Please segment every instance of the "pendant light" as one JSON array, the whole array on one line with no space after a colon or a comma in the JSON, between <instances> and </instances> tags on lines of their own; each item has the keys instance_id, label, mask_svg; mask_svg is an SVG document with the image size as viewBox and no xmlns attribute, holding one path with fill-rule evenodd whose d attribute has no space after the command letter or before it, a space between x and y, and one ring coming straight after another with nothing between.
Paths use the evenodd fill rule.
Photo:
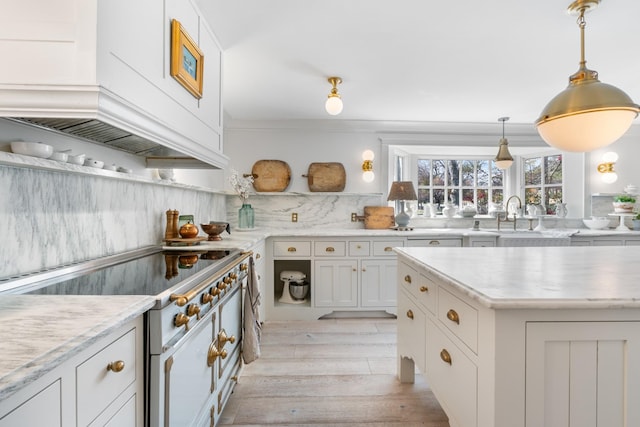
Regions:
<instances>
[{"instance_id":1,"label":"pendant light","mask_svg":"<svg viewBox=\"0 0 640 427\"><path fill-rule=\"evenodd\" d=\"M498 168L504 170L508 169L513 163L513 158L510 153L508 149L508 142L505 136L504 129L504 125L505 121L509 120L509 117L502 117L497 120L502 122L502 137L499 143L499 150L494 160Z\"/></svg>"},{"instance_id":2,"label":"pendant light","mask_svg":"<svg viewBox=\"0 0 640 427\"><path fill-rule=\"evenodd\" d=\"M569 77L569 86L546 105L536 123L537 129L541 137L550 145L564 151L587 152L613 143L627 131L640 111L640 106L634 103L628 95L618 88L598 81L598 72L586 68L584 41L584 30L586 25L584 14L598 5L601 0L576 0L567 7L570 13L578 14L577 22L580 29L581 56L579 70Z\"/></svg>"},{"instance_id":3,"label":"pendant light","mask_svg":"<svg viewBox=\"0 0 640 427\"><path fill-rule=\"evenodd\" d=\"M342 81L340 77L329 77L328 80L332 85L331 91L325 104L325 108L328 114L333 115L337 115L341 113L343 109L343 103L340 96L338 92L337 85L341 83Z\"/></svg>"}]
</instances>

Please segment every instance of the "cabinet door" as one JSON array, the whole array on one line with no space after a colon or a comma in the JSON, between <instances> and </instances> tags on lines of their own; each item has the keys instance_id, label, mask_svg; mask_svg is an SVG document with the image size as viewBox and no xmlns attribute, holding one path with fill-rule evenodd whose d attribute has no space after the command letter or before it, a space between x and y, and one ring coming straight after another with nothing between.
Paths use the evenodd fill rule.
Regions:
<instances>
[{"instance_id":1,"label":"cabinet door","mask_svg":"<svg viewBox=\"0 0 640 427\"><path fill-rule=\"evenodd\" d=\"M55 382L36 394L25 402L16 404L17 408L0 419L0 427L30 426L47 427L61 427L61 380L56 380Z\"/></svg>"},{"instance_id":2,"label":"cabinet door","mask_svg":"<svg viewBox=\"0 0 640 427\"><path fill-rule=\"evenodd\" d=\"M341 260L327 261L323 260L314 262L314 277L312 285L314 298L314 305L318 307L356 307L358 298L357 291L357 260Z\"/></svg>"},{"instance_id":3,"label":"cabinet door","mask_svg":"<svg viewBox=\"0 0 640 427\"><path fill-rule=\"evenodd\" d=\"M398 334L397 341L399 359L405 357L413 360L416 367L424 374L426 373L426 315L414 301L412 296L401 289L398 296L398 304L397 327ZM399 371L399 375L402 379L403 373ZM412 377L411 382L414 382Z\"/></svg>"},{"instance_id":4,"label":"cabinet door","mask_svg":"<svg viewBox=\"0 0 640 427\"><path fill-rule=\"evenodd\" d=\"M361 305L364 307L395 307L397 304L397 262L394 260L363 260L361 263Z\"/></svg>"},{"instance_id":5,"label":"cabinet door","mask_svg":"<svg viewBox=\"0 0 640 427\"><path fill-rule=\"evenodd\" d=\"M578 426L583 427L640 426L640 408L636 403L640 401L640 337L638 333L639 322L530 322L526 328L526 426Z\"/></svg>"}]
</instances>

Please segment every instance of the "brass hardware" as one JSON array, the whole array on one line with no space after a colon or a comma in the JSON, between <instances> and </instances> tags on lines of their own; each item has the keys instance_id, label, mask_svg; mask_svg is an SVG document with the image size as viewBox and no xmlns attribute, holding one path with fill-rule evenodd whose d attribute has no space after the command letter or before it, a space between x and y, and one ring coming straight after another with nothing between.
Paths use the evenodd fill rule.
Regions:
<instances>
[{"instance_id":1,"label":"brass hardware","mask_svg":"<svg viewBox=\"0 0 640 427\"><path fill-rule=\"evenodd\" d=\"M355 272L358 270L355 268L353 268L352 271Z\"/></svg>"},{"instance_id":2,"label":"brass hardware","mask_svg":"<svg viewBox=\"0 0 640 427\"><path fill-rule=\"evenodd\" d=\"M250 251L242 253L240 258L234 263L202 283L201 285L191 290L185 294L170 294L170 301L174 302L181 307L185 305L199 294L210 285L233 269L241 261L254 254ZM242 272L242 264L240 264L240 268Z\"/></svg>"},{"instance_id":3,"label":"brass hardware","mask_svg":"<svg viewBox=\"0 0 640 427\"><path fill-rule=\"evenodd\" d=\"M236 382L238 382L238 376L232 376L231 379L232 380Z\"/></svg>"},{"instance_id":4,"label":"brass hardware","mask_svg":"<svg viewBox=\"0 0 640 427\"><path fill-rule=\"evenodd\" d=\"M216 358L220 356L221 356L221 352L217 347L214 342L212 342L209 347L207 355L207 364L210 368L214 363Z\"/></svg>"},{"instance_id":5,"label":"brass hardware","mask_svg":"<svg viewBox=\"0 0 640 427\"><path fill-rule=\"evenodd\" d=\"M219 333L218 336L219 346L223 348L226 343L226 342L235 343L236 339L236 337L232 335L229 338L226 334L226 332L223 328Z\"/></svg>"},{"instance_id":6,"label":"brass hardware","mask_svg":"<svg viewBox=\"0 0 640 427\"><path fill-rule=\"evenodd\" d=\"M191 317L195 315L198 320L200 319L200 307L196 304L189 304L187 308L187 316Z\"/></svg>"},{"instance_id":7,"label":"brass hardware","mask_svg":"<svg viewBox=\"0 0 640 427\"><path fill-rule=\"evenodd\" d=\"M244 271L248 270L248 264L244 263L242 265L241 263L239 267L240 271Z\"/></svg>"},{"instance_id":8,"label":"brass hardware","mask_svg":"<svg viewBox=\"0 0 640 427\"><path fill-rule=\"evenodd\" d=\"M362 271L365 272L366 272L366 268L362 268Z\"/></svg>"},{"instance_id":9,"label":"brass hardware","mask_svg":"<svg viewBox=\"0 0 640 427\"><path fill-rule=\"evenodd\" d=\"M410 275L406 275L404 279L404 281L410 284L411 282L411 277Z\"/></svg>"},{"instance_id":10,"label":"brass hardware","mask_svg":"<svg viewBox=\"0 0 640 427\"><path fill-rule=\"evenodd\" d=\"M387 247L384 248L385 253L386 252L389 252L393 250L392 247L387 246Z\"/></svg>"},{"instance_id":11,"label":"brass hardware","mask_svg":"<svg viewBox=\"0 0 640 427\"><path fill-rule=\"evenodd\" d=\"M210 293L206 293L202 295L201 300L202 304L206 304L211 303L214 299L214 295L213 295Z\"/></svg>"},{"instance_id":12,"label":"brass hardware","mask_svg":"<svg viewBox=\"0 0 640 427\"><path fill-rule=\"evenodd\" d=\"M449 320L457 324L460 324L460 321L458 313L455 310L451 309L447 312L447 314L446 315Z\"/></svg>"},{"instance_id":13,"label":"brass hardware","mask_svg":"<svg viewBox=\"0 0 640 427\"><path fill-rule=\"evenodd\" d=\"M294 247L290 247L286 250L289 252L296 252L296 248Z\"/></svg>"},{"instance_id":14,"label":"brass hardware","mask_svg":"<svg viewBox=\"0 0 640 427\"><path fill-rule=\"evenodd\" d=\"M189 327L188 325L189 321L189 317L183 313L179 313L175 316L174 323L176 327L186 326L184 327L187 331Z\"/></svg>"},{"instance_id":15,"label":"brass hardware","mask_svg":"<svg viewBox=\"0 0 640 427\"><path fill-rule=\"evenodd\" d=\"M428 292L429 290L427 286L421 286L420 289L421 292Z\"/></svg>"},{"instance_id":16,"label":"brass hardware","mask_svg":"<svg viewBox=\"0 0 640 427\"><path fill-rule=\"evenodd\" d=\"M358 244L356 247L357 249L361 249L362 247L362 246Z\"/></svg>"},{"instance_id":17,"label":"brass hardware","mask_svg":"<svg viewBox=\"0 0 640 427\"><path fill-rule=\"evenodd\" d=\"M291 218L291 222L295 222L294 223L298 221L298 214L296 213L292 213Z\"/></svg>"},{"instance_id":18,"label":"brass hardware","mask_svg":"<svg viewBox=\"0 0 640 427\"><path fill-rule=\"evenodd\" d=\"M121 360L119 360L114 362L110 362L107 366L107 370L116 373L122 372L125 366L125 362Z\"/></svg>"},{"instance_id":19,"label":"brass hardware","mask_svg":"<svg viewBox=\"0 0 640 427\"><path fill-rule=\"evenodd\" d=\"M217 297L220 293L220 290L217 285L210 289L210 294L215 297L216 295Z\"/></svg>"},{"instance_id":20,"label":"brass hardware","mask_svg":"<svg viewBox=\"0 0 640 427\"><path fill-rule=\"evenodd\" d=\"M218 283L217 287L219 291L219 292L225 290L227 286L226 282L224 281Z\"/></svg>"},{"instance_id":21,"label":"brass hardware","mask_svg":"<svg viewBox=\"0 0 640 427\"><path fill-rule=\"evenodd\" d=\"M327 252L333 252L336 250L332 247L328 247L324 250Z\"/></svg>"},{"instance_id":22,"label":"brass hardware","mask_svg":"<svg viewBox=\"0 0 640 427\"><path fill-rule=\"evenodd\" d=\"M440 356L442 360L450 365L452 365L452 359L449 353L446 349L442 349L440 353Z\"/></svg>"},{"instance_id":23,"label":"brass hardware","mask_svg":"<svg viewBox=\"0 0 640 427\"><path fill-rule=\"evenodd\" d=\"M222 349L222 351L221 349L219 355L222 359L226 359L226 358L228 354L228 353L226 349Z\"/></svg>"},{"instance_id":24,"label":"brass hardware","mask_svg":"<svg viewBox=\"0 0 640 427\"><path fill-rule=\"evenodd\" d=\"M413 319L414 319L414 315L412 311L413 310L408 310L406 314L408 318Z\"/></svg>"},{"instance_id":25,"label":"brass hardware","mask_svg":"<svg viewBox=\"0 0 640 427\"><path fill-rule=\"evenodd\" d=\"M234 280L230 277L226 277L223 279L223 283L229 285L227 284L231 284L233 281Z\"/></svg>"},{"instance_id":26,"label":"brass hardware","mask_svg":"<svg viewBox=\"0 0 640 427\"><path fill-rule=\"evenodd\" d=\"M256 261L257 260L261 258L261 254L259 253L257 253L255 259L256 257Z\"/></svg>"},{"instance_id":27,"label":"brass hardware","mask_svg":"<svg viewBox=\"0 0 640 427\"><path fill-rule=\"evenodd\" d=\"M436 240L431 240L428 244L432 246L435 246L440 245L440 241Z\"/></svg>"},{"instance_id":28,"label":"brass hardware","mask_svg":"<svg viewBox=\"0 0 640 427\"><path fill-rule=\"evenodd\" d=\"M238 276L237 275L237 274L232 272L232 273L229 274L229 276L232 280L236 280Z\"/></svg>"}]
</instances>

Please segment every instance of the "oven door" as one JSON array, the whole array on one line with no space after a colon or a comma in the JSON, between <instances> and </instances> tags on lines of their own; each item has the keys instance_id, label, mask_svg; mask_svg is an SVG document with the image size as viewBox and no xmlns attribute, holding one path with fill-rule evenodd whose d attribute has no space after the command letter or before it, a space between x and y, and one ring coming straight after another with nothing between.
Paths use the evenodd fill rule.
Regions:
<instances>
[{"instance_id":1,"label":"oven door","mask_svg":"<svg viewBox=\"0 0 640 427\"><path fill-rule=\"evenodd\" d=\"M173 346L160 355L150 355L150 426L210 426L216 409L215 389L219 375L217 359L211 353L211 349L217 347L216 337L217 319L215 310L210 310L188 333Z\"/></svg>"}]
</instances>

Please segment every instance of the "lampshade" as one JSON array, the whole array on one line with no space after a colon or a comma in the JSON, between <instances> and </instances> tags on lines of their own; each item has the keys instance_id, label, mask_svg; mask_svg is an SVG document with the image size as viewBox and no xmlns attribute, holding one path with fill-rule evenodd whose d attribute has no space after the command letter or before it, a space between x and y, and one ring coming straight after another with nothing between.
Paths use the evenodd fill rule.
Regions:
<instances>
[{"instance_id":1,"label":"lampshade","mask_svg":"<svg viewBox=\"0 0 640 427\"><path fill-rule=\"evenodd\" d=\"M331 91L325 104L325 108L328 114L333 115L337 115L341 113L343 109L343 103L337 89L337 84L340 84L342 81L340 77L329 77L328 80L332 85Z\"/></svg>"},{"instance_id":2,"label":"lampshade","mask_svg":"<svg viewBox=\"0 0 640 427\"><path fill-rule=\"evenodd\" d=\"M387 201L398 201L417 200L417 197L412 181L394 181L391 186L388 197Z\"/></svg>"},{"instance_id":3,"label":"lampshade","mask_svg":"<svg viewBox=\"0 0 640 427\"><path fill-rule=\"evenodd\" d=\"M596 71L587 69L584 51L584 30L585 26L584 13L598 5L601 0L575 0L568 8L570 12L579 14L578 23L581 35L581 58L579 70L569 78L569 86L546 105L536 123L540 136L550 145L564 151L583 152L589 151L612 144L627 131L640 111L640 106L634 103L628 95L616 87L600 82Z\"/></svg>"},{"instance_id":4,"label":"lampshade","mask_svg":"<svg viewBox=\"0 0 640 427\"><path fill-rule=\"evenodd\" d=\"M494 160L494 161L499 169L507 170L511 166L513 162L513 158L510 153L508 149L508 142L504 135L504 124L510 117L502 117L497 120L502 121L502 137L499 142L499 150Z\"/></svg>"}]
</instances>

